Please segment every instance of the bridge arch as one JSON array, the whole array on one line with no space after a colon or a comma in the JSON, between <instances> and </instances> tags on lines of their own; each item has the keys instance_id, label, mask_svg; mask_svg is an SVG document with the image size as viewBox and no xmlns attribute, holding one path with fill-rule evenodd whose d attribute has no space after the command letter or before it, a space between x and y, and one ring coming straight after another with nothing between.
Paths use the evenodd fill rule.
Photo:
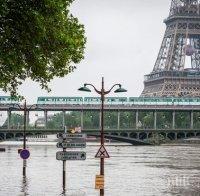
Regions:
<instances>
[{"instance_id":1,"label":"bridge arch","mask_svg":"<svg viewBox=\"0 0 200 196\"><path fill-rule=\"evenodd\" d=\"M116 136L120 135L119 134L115 132L113 132L109 135Z\"/></svg>"},{"instance_id":2,"label":"bridge arch","mask_svg":"<svg viewBox=\"0 0 200 196\"><path fill-rule=\"evenodd\" d=\"M139 139L142 140L147 139L148 136L146 132L142 132L140 133L139 134Z\"/></svg>"},{"instance_id":3,"label":"bridge arch","mask_svg":"<svg viewBox=\"0 0 200 196\"><path fill-rule=\"evenodd\" d=\"M5 140L5 134L4 133L0 133L0 141L3 140Z\"/></svg>"},{"instance_id":4,"label":"bridge arch","mask_svg":"<svg viewBox=\"0 0 200 196\"><path fill-rule=\"evenodd\" d=\"M177 139L182 139L186 137L186 136L185 132L178 132L177 135Z\"/></svg>"},{"instance_id":5,"label":"bridge arch","mask_svg":"<svg viewBox=\"0 0 200 196\"><path fill-rule=\"evenodd\" d=\"M163 132L160 132L159 135L163 136L164 139L168 138L167 137L167 133Z\"/></svg>"},{"instance_id":6,"label":"bridge arch","mask_svg":"<svg viewBox=\"0 0 200 196\"><path fill-rule=\"evenodd\" d=\"M197 131L196 136L200 136L200 132L198 132Z\"/></svg>"},{"instance_id":7,"label":"bridge arch","mask_svg":"<svg viewBox=\"0 0 200 196\"><path fill-rule=\"evenodd\" d=\"M16 133L15 137L18 138L19 137L23 137L23 133Z\"/></svg>"},{"instance_id":8,"label":"bridge arch","mask_svg":"<svg viewBox=\"0 0 200 196\"><path fill-rule=\"evenodd\" d=\"M171 140L175 140L176 138L176 134L173 132L169 132L171 133L167 133L167 138Z\"/></svg>"},{"instance_id":9,"label":"bridge arch","mask_svg":"<svg viewBox=\"0 0 200 196\"><path fill-rule=\"evenodd\" d=\"M119 134L121 135L119 136L125 137L129 137L129 134L125 132L123 132Z\"/></svg>"},{"instance_id":10,"label":"bridge arch","mask_svg":"<svg viewBox=\"0 0 200 196\"><path fill-rule=\"evenodd\" d=\"M35 134L33 133L27 133L26 136L33 136Z\"/></svg>"},{"instance_id":11,"label":"bridge arch","mask_svg":"<svg viewBox=\"0 0 200 196\"><path fill-rule=\"evenodd\" d=\"M9 139L14 138L15 134L13 133L6 133L5 139Z\"/></svg>"},{"instance_id":12,"label":"bridge arch","mask_svg":"<svg viewBox=\"0 0 200 196\"><path fill-rule=\"evenodd\" d=\"M131 132L130 134L130 138L138 139L138 133L134 132Z\"/></svg>"},{"instance_id":13,"label":"bridge arch","mask_svg":"<svg viewBox=\"0 0 200 196\"><path fill-rule=\"evenodd\" d=\"M186 132L186 137L189 138L190 137L194 137L195 135L195 133L193 132L188 132L187 134Z\"/></svg>"}]
</instances>

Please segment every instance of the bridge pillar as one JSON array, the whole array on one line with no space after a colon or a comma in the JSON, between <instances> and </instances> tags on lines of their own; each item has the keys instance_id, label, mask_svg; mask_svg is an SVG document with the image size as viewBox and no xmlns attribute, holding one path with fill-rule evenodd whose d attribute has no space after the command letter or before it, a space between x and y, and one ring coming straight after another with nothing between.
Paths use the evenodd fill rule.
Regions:
<instances>
[{"instance_id":1,"label":"bridge pillar","mask_svg":"<svg viewBox=\"0 0 200 196\"><path fill-rule=\"evenodd\" d=\"M148 141L150 133L146 132L147 138L146 138Z\"/></svg>"},{"instance_id":2,"label":"bridge pillar","mask_svg":"<svg viewBox=\"0 0 200 196\"><path fill-rule=\"evenodd\" d=\"M139 137L140 133L138 131L137 133L137 139L141 139Z\"/></svg>"},{"instance_id":3,"label":"bridge pillar","mask_svg":"<svg viewBox=\"0 0 200 196\"><path fill-rule=\"evenodd\" d=\"M44 110L44 121L45 129L47 129L47 117L48 113L47 115L47 110Z\"/></svg>"},{"instance_id":4,"label":"bridge pillar","mask_svg":"<svg viewBox=\"0 0 200 196\"><path fill-rule=\"evenodd\" d=\"M176 141L178 137L176 136L178 135L175 131L175 139Z\"/></svg>"},{"instance_id":5,"label":"bridge pillar","mask_svg":"<svg viewBox=\"0 0 200 196\"><path fill-rule=\"evenodd\" d=\"M118 109L118 113L117 124L117 128L119 131L120 127L120 113Z\"/></svg>"},{"instance_id":6,"label":"bridge pillar","mask_svg":"<svg viewBox=\"0 0 200 196\"><path fill-rule=\"evenodd\" d=\"M10 125L11 117L11 111L9 109L7 112L7 129L10 129Z\"/></svg>"},{"instance_id":7,"label":"bridge pillar","mask_svg":"<svg viewBox=\"0 0 200 196\"><path fill-rule=\"evenodd\" d=\"M81 112L81 126L82 130L84 125L83 124L83 109Z\"/></svg>"},{"instance_id":8,"label":"bridge pillar","mask_svg":"<svg viewBox=\"0 0 200 196\"><path fill-rule=\"evenodd\" d=\"M190 113L190 129L193 129L194 127L194 114L192 110Z\"/></svg>"},{"instance_id":9,"label":"bridge pillar","mask_svg":"<svg viewBox=\"0 0 200 196\"><path fill-rule=\"evenodd\" d=\"M136 129L138 129L139 117L139 113L137 109L136 114Z\"/></svg>"},{"instance_id":10,"label":"bridge pillar","mask_svg":"<svg viewBox=\"0 0 200 196\"><path fill-rule=\"evenodd\" d=\"M187 138L187 134L188 133L184 132L184 138Z\"/></svg>"},{"instance_id":11,"label":"bridge pillar","mask_svg":"<svg viewBox=\"0 0 200 196\"><path fill-rule=\"evenodd\" d=\"M154 111L154 128L156 131L157 127L157 111Z\"/></svg>"},{"instance_id":12,"label":"bridge pillar","mask_svg":"<svg viewBox=\"0 0 200 196\"><path fill-rule=\"evenodd\" d=\"M64 129L65 125L65 111L63 110L62 114L63 112L63 115L62 118L63 116L62 121L62 125Z\"/></svg>"},{"instance_id":13,"label":"bridge pillar","mask_svg":"<svg viewBox=\"0 0 200 196\"><path fill-rule=\"evenodd\" d=\"M173 111L172 114L172 129L175 129L175 111Z\"/></svg>"}]
</instances>

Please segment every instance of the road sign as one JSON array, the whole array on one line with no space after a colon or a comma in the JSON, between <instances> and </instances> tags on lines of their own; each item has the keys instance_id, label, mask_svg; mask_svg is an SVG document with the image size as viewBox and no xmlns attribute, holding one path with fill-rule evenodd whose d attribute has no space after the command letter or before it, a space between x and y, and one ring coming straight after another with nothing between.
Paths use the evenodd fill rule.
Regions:
<instances>
[{"instance_id":1,"label":"road sign","mask_svg":"<svg viewBox=\"0 0 200 196\"><path fill-rule=\"evenodd\" d=\"M22 149L20 152L20 157L23 159L28 159L30 155L30 152L26 149Z\"/></svg>"},{"instance_id":2,"label":"road sign","mask_svg":"<svg viewBox=\"0 0 200 196\"><path fill-rule=\"evenodd\" d=\"M96 175L95 182L95 189L104 189L104 175Z\"/></svg>"},{"instance_id":3,"label":"road sign","mask_svg":"<svg viewBox=\"0 0 200 196\"><path fill-rule=\"evenodd\" d=\"M85 152L77 151L60 151L56 153L56 159L59 160L63 160L61 161L68 160L85 160L86 158L86 154Z\"/></svg>"},{"instance_id":4,"label":"road sign","mask_svg":"<svg viewBox=\"0 0 200 196\"><path fill-rule=\"evenodd\" d=\"M101 145L101 146L98 151L96 155L95 154L95 158L110 158L109 154L108 154L107 150L106 150L104 145Z\"/></svg>"},{"instance_id":5,"label":"road sign","mask_svg":"<svg viewBox=\"0 0 200 196\"><path fill-rule=\"evenodd\" d=\"M86 142L82 141L84 142L77 142L79 141L73 142L69 142L61 141L63 142L58 142L57 145L58 148L85 148L86 146Z\"/></svg>"},{"instance_id":6,"label":"road sign","mask_svg":"<svg viewBox=\"0 0 200 196\"><path fill-rule=\"evenodd\" d=\"M59 138L58 141L60 143L64 142L67 143L73 142L76 143L82 143L86 141L86 139L82 138Z\"/></svg>"},{"instance_id":7,"label":"road sign","mask_svg":"<svg viewBox=\"0 0 200 196\"><path fill-rule=\"evenodd\" d=\"M86 139L86 134L70 134L62 133L58 133L57 136L57 138L61 138L72 139Z\"/></svg>"}]
</instances>

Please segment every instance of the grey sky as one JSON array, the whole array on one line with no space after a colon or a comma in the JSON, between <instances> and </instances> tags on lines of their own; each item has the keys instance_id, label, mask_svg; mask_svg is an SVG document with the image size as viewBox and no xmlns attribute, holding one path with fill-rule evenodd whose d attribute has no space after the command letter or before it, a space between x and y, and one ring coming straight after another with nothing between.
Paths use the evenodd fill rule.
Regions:
<instances>
[{"instance_id":1,"label":"grey sky","mask_svg":"<svg viewBox=\"0 0 200 196\"><path fill-rule=\"evenodd\" d=\"M143 88L143 76L152 70L158 53L165 29L165 25L163 23L163 19L167 17L169 12L170 0L76 0L73 4L71 8L73 15L79 18L80 22L85 25L87 40L85 59L77 67L75 72L63 78L56 79L49 84L53 91L49 94L45 91L40 89L39 85L31 81L26 81L20 88L20 93L26 97L29 103L35 103L38 96L98 96L94 93L81 93L76 90L85 82L93 83L95 86L100 87L101 77L105 76L105 85L107 89L115 83L122 83L124 88L125 88L129 91L125 94L121 94L120 96L139 96ZM0 95L5 95L2 91ZM113 96L115 94L109 94L109 96Z\"/></svg>"}]
</instances>

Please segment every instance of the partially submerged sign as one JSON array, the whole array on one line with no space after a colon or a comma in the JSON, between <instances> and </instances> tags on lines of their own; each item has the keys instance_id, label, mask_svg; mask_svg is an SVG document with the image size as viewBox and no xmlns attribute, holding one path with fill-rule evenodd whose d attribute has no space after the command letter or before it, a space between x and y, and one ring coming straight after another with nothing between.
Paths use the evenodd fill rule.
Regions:
<instances>
[{"instance_id":1,"label":"partially submerged sign","mask_svg":"<svg viewBox=\"0 0 200 196\"><path fill-rule=\"evenodd\" d=\"M20 157L23 159L28 159L30 155L30 154L29 150L25 149L22 149L20 152Z\"/></svg>"},{"instance_id":2,"label":"partially submerged sign","mask_svg":"<svg viewBox=\"0 0 200 196\"><path fill-rule=\"evenodd\" d=\"M101 146L98 151L96 155L95 154L95 158L110 158L109 154L108 154L107 150L106 150L104 145L101 145Z\"/></svg>"},{"instance_id":3,"label":"partially submerged sign","mask_svg":"<svg viewBox=\"0 0 200 196\"><path fill-rule=\"evenodd\" d=\"M79 142L77 141L73 142L73 141L68 142L62 141L63 142L58 142L57 145L58 148L85 148L86 146L86 142L82 141L84 142L81 141Z\"/></svg>"},{"instance_id":4,"label":"partially submerged sign","mask_svg":"<svg viewBox=\"0 0 200 196\"><path fill-rule=\"evenodd\" d=\"M95 182L95 189L104 189L104 175L96 175Z\"/></svg>"},{"instance_id":5,"label":"partially submerged sign","mask_svg":"<svg viewBox=\"0 0 200 196\"><path fill-rule=\"evenodd\" d=\"M68 143L72 142L77 143L82 143L86 142L86 140L82 138L75 138L73 139L69 138L71 139L67 138L59 138L58 141L60 143Z\"/></svg>"},{"instance_id":6,"label":"partially submerged sign","mask_svg":"<svg viewBox=\"0 0 200 196\"><path fill-rule=\"evenodd\" d=\"M58 133L57 136L57 138L70 139L86 139L86 134L72 134L62 133Z\"/></svg>"},{"instance_id":7,"label":"partially submerged sign","mask_svg":"<svg viewBox=\"0 0 200 196\"><path fill-rule=\"evenodd\" d=\"M65 161L66 160L86 160L86 153L81 151L60 151L56 153L56 159L59 160Z\"/></svg>"}]
</instances>

